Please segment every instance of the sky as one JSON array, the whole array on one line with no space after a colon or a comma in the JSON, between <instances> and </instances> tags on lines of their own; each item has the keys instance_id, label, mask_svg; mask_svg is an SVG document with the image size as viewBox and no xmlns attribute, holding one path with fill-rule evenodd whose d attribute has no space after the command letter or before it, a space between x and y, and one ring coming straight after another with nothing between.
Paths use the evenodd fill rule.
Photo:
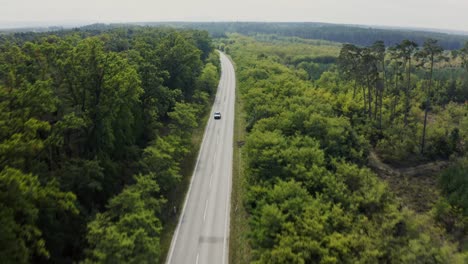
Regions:
<instances>
[{"instance_id":1,"label":"sky","mask_svg":"<svg viewBox=\"0 0 468 264\"><path fill-rule=\"evenodd\" d=\"M225 0L78 0L0 0L0 27L90 24L89 23L175 21L241 21L324 22L344 24L377 25L403 27L412 27L457 30L468 32L468 0L233 0L229 1Z\"/></svg>"}]
</instances>

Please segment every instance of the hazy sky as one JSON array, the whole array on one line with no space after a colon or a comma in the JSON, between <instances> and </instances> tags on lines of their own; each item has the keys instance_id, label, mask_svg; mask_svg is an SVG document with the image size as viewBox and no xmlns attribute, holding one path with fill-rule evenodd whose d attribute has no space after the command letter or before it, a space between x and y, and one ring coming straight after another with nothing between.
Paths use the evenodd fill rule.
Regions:
<instances>
[{"instance_id":1,"label":"hazy sky","mask_svg":"<svg viewBox=\"0 0 468 264\"><path fill-rule=\"evenodd\" d=\"M156 21L303 21L396 26L436 28L468 31L468 0L234 0L230 1L222 0L99 0L0 0L0 27L29 24L36 21L38 25L60 23L129 22Z\"/></svg>"}]
</instances>

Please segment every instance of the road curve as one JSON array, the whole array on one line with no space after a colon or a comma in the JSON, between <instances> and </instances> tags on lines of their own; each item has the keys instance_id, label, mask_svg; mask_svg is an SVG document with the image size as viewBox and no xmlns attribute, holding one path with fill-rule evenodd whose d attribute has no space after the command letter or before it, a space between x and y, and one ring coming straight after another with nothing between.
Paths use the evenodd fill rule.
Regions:
<instances>
[{"instance_id":1,"label":"road curve","mask_svg":"<svg viewBox=\"0 0 468 264\"><path fill-rule=\"evenodd\" d=\"M221 66L222 72L214 104L211 110L210 118L207 124L194 171L179 222L173 237L166 262L170 264L223 264L228 263L228 254L230 202L232 174L233 140L235 93L236 81L234 67L225 54L220 53ZM223 117L219 120L213 120L213 113L220 111Z\"/></svg>"}]
</instances>

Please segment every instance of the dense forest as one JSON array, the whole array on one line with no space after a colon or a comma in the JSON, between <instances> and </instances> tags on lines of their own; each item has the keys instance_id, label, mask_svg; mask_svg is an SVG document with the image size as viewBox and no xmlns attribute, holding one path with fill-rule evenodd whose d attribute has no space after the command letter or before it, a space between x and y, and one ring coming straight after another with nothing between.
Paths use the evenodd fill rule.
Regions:
<instances>
[{"instance_id":1,"label":"dense forest","mask_svg":"<svg viewBox=\"0 0 468 264\"><path fill-rule=\"evenodd\" d=\"M238 123L245 132L238 132L236 140L245 144L239 144L238 153L240 165L234 176L233 205L237 211L231 214L231 263L466 263L468 259L467 169L468 119L468 44L454 52L444 51L437 40L427 38L421 46L411 40L403 40L395 45L387 46L380 40L368 46L318 44L311 41L273 37L251 38L234 34L217 42L218 47L228 52L236 63L239 84ZM421 210L398 192L398 186L390 185L391 174L388 178L376 173L370 166L371 155L377 156L387 164L401 168L438 161L448 161L449 167L436 174L438 193L428 210ZM414 177L399 184L407 185ZM419 175L421 182L429 178ZM426 189L417 194L422 196Z\"/></svg>"},{"instance_id":2,"label":"dense forest","mask_svg":"<svg viewBox=\"0 0 468 264\"><path fill-rule=\"evenodd\" d=\"M5 263L151 263L163 261L197 151L196 131L201 127L215 93L220 73L219 56L214 47L226 52L235 62L238 85L230 244L230 263L468 263L468 253L468 46L467 37L432 32L374 29L318 23L154 23L158 28L116 24L97 24L75 29L41 33L21 32L0 35L0 234L0 255Z\"/></svg>"},{"instance_id":3,"label":"dense forest","mask_svg":"<svg viewBox=\"0 0 468 264\"><path fill-rule=\"evenodd\" d=\"M174 222L174 207L184 190L180 186L183 176L184 166L192 166L187 157L197 149L192 140L192 133L201 123L215 93L220 73L218 53L214 51L207 31L128 27L119 29L99 30L79 29L49 33L22 33L3 35L0 40L0 254L3 263L154 263L164 254L160 239L167 225Z\"/></svg>"}]
</instances>

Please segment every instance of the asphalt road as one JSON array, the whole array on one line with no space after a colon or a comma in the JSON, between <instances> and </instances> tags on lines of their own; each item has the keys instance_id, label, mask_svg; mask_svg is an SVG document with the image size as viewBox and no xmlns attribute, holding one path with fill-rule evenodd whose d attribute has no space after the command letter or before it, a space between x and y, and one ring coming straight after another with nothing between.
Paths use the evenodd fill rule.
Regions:
<instances>
[{"instance_id":1,"label":"asphalt road","mask_svg":"<svg viewBox=\"0 0 468 264\"><path fill-rule=\"evenodd\" d=\"M235 92L236 79L233 66L227 57L222 53L220 54L222 73L214 104L211 111L211 116L205 129L204 136L182 213L171 244L166 262L170 264L185 264L190 263L199 264L223 264L228 263L228 254L230 202L232 173L233 139ZM221 112L222 118L214 121L213 114L217 111Z\"/></svg>"}]
</instances>

